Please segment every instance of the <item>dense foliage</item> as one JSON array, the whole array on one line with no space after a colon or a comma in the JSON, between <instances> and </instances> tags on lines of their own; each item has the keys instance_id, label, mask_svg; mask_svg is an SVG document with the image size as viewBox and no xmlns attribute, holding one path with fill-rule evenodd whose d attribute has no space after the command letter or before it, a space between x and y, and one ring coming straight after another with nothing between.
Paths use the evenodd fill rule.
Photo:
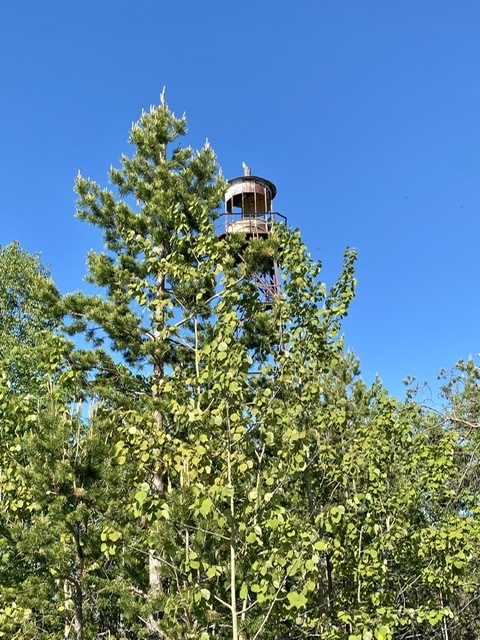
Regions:
<instances>
[{"instance_id":1,"label":"dense foliage","mask_svg":"<svg viewBox=\"0 0 480 640\"><path fill-rule=\"evenodd\" d=\"M357 360L344 349L340 325L354 295L354 251L346 250L342 274L329 290L320 279L320 265L310 258L298 232L278 225L268 240L246 244L238 234L219 240L214 223L225 186L209 145L198 152L178 145L187 123L170 111L162 95L161 105L143 114L129 136L135 152L110 171L111 191L84 177L77 177L78 216L102 230L105 251L88 255L88 281L100 288L97 296L79 292L60 298L40 261L11 244L0 252L2 317L0 428L0 638L230 639L235 640L321 638L325 640L452 639L477 637L478 514L478 371L471 362L446 379L444 391L450 415L425 409L409 397L404 403L392 398L378 380L370 388L360 379ZM259 297L254 274L269 268L274 255L283 276L283 293L267 310ZM76 347L64 336L82 336Z\"/></svg>"}]
</instances>

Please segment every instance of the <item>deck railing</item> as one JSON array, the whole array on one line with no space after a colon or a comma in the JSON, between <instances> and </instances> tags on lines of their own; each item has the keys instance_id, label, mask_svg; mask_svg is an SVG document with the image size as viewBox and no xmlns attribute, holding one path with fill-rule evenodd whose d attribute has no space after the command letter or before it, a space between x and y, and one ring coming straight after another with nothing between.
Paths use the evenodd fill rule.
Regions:
<instances>
[{"instance_id":1,"label":"deck railing","mask_svg":"<svg viewBox=\"0 0 480 640\"><path fill-rule=\"evenodd\" d=\"M259 214L245 214L241 212L230 213L226 212L220 215L216 222L216 230L217 236L222 237L235 233L243 233L250 237L260 237L268 235L276 224L280 224L287 225L287 218L278 212L271 212Z\"/></svg>"}]
</instances>

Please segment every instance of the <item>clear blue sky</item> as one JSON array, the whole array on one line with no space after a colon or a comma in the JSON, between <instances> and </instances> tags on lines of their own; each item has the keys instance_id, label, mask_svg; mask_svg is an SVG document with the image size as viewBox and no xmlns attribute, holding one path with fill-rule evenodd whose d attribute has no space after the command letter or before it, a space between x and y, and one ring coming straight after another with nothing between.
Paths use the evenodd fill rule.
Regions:
<instances>
[{"instance_id":1,"label":"clear blue sky","mask_svg":"<svg viewBox=\"0 0 480 640\"><path fill-rule=\"evenodd\" d=\"M4 0L0 4L0 41L2 153L0 245L17 239L26 250L41 253L62 292L81 288L87 250L100 246L97 232L74 218L73 180L78 170L106 185L108 169L127 148L128 129L143 109L157 102L165 84L169 103L177 113L187 112L189 126L188 142L199 148L208 136L227 177L239 176L243 160L278 186L276 208L300 229L313 255L323 260L325 281L332 283L340 268L343 250L348 245L358 248L358 294L345 325L346 342L360 357L364 376L369 382L377 372L393 393L402 393L401 380L409 374L434 381L438 370L480 351L479 319L480 149L480 7L478 0L364 0L263 0L247 3L212 0L80 0Z\"/></svg>"}]
</instances>

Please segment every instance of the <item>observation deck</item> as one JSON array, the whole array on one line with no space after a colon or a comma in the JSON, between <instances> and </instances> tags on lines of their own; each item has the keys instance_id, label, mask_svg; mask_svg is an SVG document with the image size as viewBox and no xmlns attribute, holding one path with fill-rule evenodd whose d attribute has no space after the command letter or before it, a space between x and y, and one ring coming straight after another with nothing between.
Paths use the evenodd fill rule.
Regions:
<instances>
[{"instance_id":1,"label":"observation deck","mask_svg":"<svg viewBox=\"0 0 480 640\"><path fill-rule=\"evenodd\" d=\"M245 234L247 240L254 238L267 238L272 232L275 225L281 224L286 225L287 221L285 216L277 212L271 212L256 214L246 214L241 211L237 212L225 212L220 215L216 222L216 234L221 240L231 234L240 233Z\"/></svg>"}]
</instances>

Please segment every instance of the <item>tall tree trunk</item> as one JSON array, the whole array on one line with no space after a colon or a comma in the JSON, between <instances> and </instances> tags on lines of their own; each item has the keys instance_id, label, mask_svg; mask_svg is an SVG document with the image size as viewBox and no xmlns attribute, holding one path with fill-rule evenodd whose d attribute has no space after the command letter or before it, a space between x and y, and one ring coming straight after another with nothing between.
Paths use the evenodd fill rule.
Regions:
<instances>
[{"instance_id":1,"label":"tall tree trunk","mask_svg":"<svg viewBox=\"0 0 480 640\"><path fill-rule=\"evenodd\" d=\"M160 570L161 565L160 556L160 551L157 549L149 549L148 560L149 592L149 596L156 596L162 589L162 582ZM167 481L166 471L162 466L162 462L157 460L152 471L152 483L153 491L159 495L164 495ZM160 384L163 379L165 374L165 367L163 359L156 359L154 364L153 381L153 389L152 396L154 400L158 400ZM162 338L162 332L165 326L165 314L162 306L155 311L153 334L155 343L158 343ZM153 639L163 637L156 623L156 617L153 612L148 619L148 623L149 637ZM165 276L159 276L157 290L157 300L162 300L165 295ZM158 433L161 431L163 424L163 414L156 408L154 412L154 417ZM159 253L164 255L164 248Z\"/></svg>"},{"instance_id":2,"label":"tall tree trunk","mask_svg":"<svg viewBox=\"0 0 480 640\"><path fill-rule=\"evenodd\" d=\"M65 598L73 600L73 628L75 640L83 640L84 636L83 605L83 590L82 586L84 569L84 553L81 541L79 526L78 524L71 527L72 534L75 545L75 562L74 573L71 579L67 580L64 585ZM66 639L70 635L66 628L65 635Z\"/></svg>"},{"instance_id":3,"label":"tall tree trunk","mask_svg":"<svg viewBox=\"0 0 480 640\"><path fill-rule=\"evenodd\" d=\"M228 485L231 493L230 498L230 513L231 517L230 538L230 578L231 582L230 589L230 603L232 627L232 640L239 640L238 629L236 590L236 534L235 511L233 485L232 476L231 453L232 440L231 442L230 424L228 424L227 463L228 481Z\"/></svg>"},{"instance_id":4,"label":"tall tree trunk","mask_svg":"<svg viewBox=\"0 0 480 640\"><path fill-rule=\"evenodd\" d=\"M444 616L442 622L442 636L443 640L450 640L450 636L448 626L447 618L448 617ZM442 608L443 607L447 606L446 605L443 595L443 591L441 589L440 592L440 596Z\"/></svg>"}]
</instances>

